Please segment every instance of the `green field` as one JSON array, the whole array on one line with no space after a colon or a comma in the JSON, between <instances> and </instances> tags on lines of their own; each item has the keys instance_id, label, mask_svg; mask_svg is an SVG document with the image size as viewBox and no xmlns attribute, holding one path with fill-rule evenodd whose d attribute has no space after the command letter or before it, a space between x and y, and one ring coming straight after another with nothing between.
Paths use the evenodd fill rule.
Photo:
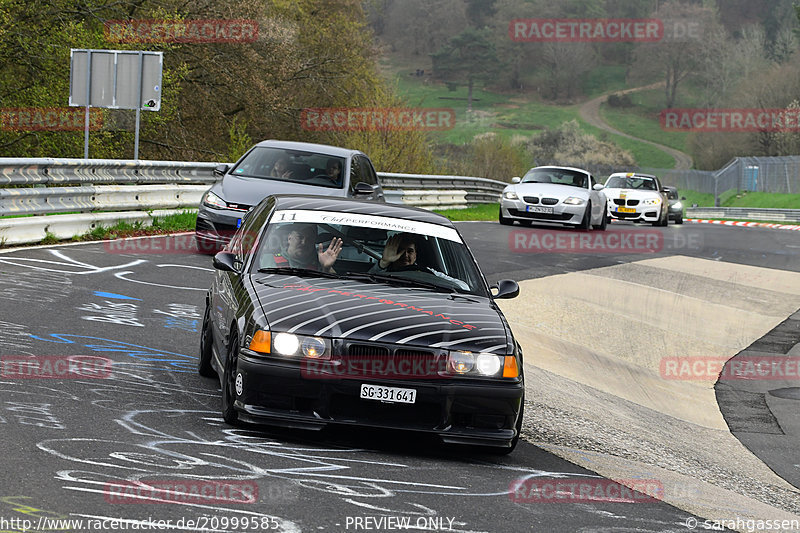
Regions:
<instances>
[{"instance_id":1,"label":"green field","mask_svg":"<svg viewBox=\"0 0 800 533\"><path fill-rule=\"evenodd\" d=\"M527 95L497 93L476 87L473 91L472 113L467 113L467 87L459 86L452 90L446 85L432 81L430 76L415 76L412 64L387 59L382 62L383 71L395 88L397 93L413 107L437 107L452 108L456 116L456 125L452 130L430 133L434 142L460 144L469 142L477 135L488 132L494 132L507 138L519 135L528 137L549 128L556 128L571 120L576 120L583 131L631 152L638 165L644 167L669 169L674 167L675 161L670 155L646 143L607 133L584 122L579 118L579 104L563 105L550 104ZM582 86L589 98L611 90L625 89L624 69L619 67L599 67L588 75ZM635 136L639 135L625 124L614 127ZM653 135L648 130L642 138L652 139ZM658 130L659 126L656 119L652 127Z\"/></svg>"}]
</instances>

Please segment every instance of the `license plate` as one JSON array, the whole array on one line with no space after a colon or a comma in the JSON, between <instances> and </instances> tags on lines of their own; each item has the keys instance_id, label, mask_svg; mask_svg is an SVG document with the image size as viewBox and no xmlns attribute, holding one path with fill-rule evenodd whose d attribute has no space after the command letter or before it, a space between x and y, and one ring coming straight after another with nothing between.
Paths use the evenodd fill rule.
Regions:
<instances>
[{"instance_id":1,"label":"license plate","mask_svg":"<svg viewBox=\"0 0 800 533\"><path fill-rule=\"evenodd\" d=\"M416 395L416 390L412 389L398 388L366 384L361 384L360 398L365 399L376 400L391 403L397 402L400 403L407 403L411 404L415 403Z\"/></svg>"},{"instance_id":2,"label":"license plate","mask_svg":"<svg viewBox=\"0 0 800 533\"><path fill-rule=\"evenodd\" d=\"M237 230L240 226L241 228L242 221L241 217L240 219L237 219Z\"/></svg>"},{"instance_id":3,"label":"license plate","mask_svg":"<svg viewBox=\"0 0 800 533\"><path fill-rule=\"evenodd\" d=\"M634 213L637 211L633 208L623 207L618 207L617 210L617 212L629 213Z\"/></svg>"},{"instance_id":4,"label":"license plate","mask_svg":"<svg viewBox=\"0 0 800 533\"><path fill-rule=\"evenodd\" d=\"M551 214L555 211L553 207L531 206L526 206L526 211L528 212L539 213L546 213Z\"/></svg>"}]
</instances>

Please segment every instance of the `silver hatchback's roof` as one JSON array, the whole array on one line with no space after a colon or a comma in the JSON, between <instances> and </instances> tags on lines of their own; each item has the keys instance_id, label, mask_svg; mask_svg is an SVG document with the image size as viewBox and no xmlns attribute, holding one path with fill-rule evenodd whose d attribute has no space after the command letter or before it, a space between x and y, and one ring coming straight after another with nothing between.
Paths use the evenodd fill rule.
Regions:
<instances>
[{"instance_id":1,"label":"silver hatchback's roof","mask_svg":"<svg viewBox=\"0 0 800 533\"><path fill-rule=\"evenodd\" d=\"M295 150L318 153L326 155L345 157L350 157L356 154L364 154L361 151L321 144L292 141L272 140L258 142L256 146L277 148L291 150Z\"/></svg>"}]
</instances>

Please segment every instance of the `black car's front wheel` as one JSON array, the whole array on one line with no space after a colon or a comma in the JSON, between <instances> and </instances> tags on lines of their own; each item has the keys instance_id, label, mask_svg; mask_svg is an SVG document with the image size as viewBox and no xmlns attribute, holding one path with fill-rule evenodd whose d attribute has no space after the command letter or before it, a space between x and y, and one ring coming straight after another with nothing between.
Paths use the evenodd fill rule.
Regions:
<instances>
[{"instance_id":1,"label":"black car's front wheel","mask_svg":"<svg viewBox=\"0 0 800 533\"><path fill-rule=\"evenodd\" d=\"M212 337L210 325L210 307L207 305L205 310L201 332L200 351L198 365L198 372L201 376L208 377L214 377L217 375L211 364L212 352Z\"/></svg>"},{"instance_id":2,"label":"black car's front wheel","mask_svg":"<svg viewBox=\"0 0 800 533\"><path fill-rule=\"evenodd\" d=\"M234 406L236 395L236 379L238 355L238 338L234 335L231 339L228 355L225 365L222 382L222 415L225 422L235 426L238 422L238 413Z\"/></svg>"}]
</instances>

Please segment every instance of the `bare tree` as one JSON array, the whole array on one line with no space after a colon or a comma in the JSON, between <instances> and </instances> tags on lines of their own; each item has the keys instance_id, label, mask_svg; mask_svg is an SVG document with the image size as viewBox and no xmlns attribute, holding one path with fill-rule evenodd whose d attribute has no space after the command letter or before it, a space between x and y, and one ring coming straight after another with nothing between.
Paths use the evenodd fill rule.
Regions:
<instances>
[{"instance_id":1,"label":"bare tree","mask_svg":"<svg viewBox=\"0 0 800 533\"><path fill-rule=\"evenodd\" d=\"M702 68L706 42L703 37L666 35L661 41L643 43L637 46L634 65L632 71L632 77L650 81L655 76L663 78L665 84L665 105L668 109L674 107L679 87L689 76L698 72ZM698 24L701 29L713 31L714 14L710 9L672 1L659 7L658 16L665 20L688 21Z\"/></svg>"}]
</instances>

